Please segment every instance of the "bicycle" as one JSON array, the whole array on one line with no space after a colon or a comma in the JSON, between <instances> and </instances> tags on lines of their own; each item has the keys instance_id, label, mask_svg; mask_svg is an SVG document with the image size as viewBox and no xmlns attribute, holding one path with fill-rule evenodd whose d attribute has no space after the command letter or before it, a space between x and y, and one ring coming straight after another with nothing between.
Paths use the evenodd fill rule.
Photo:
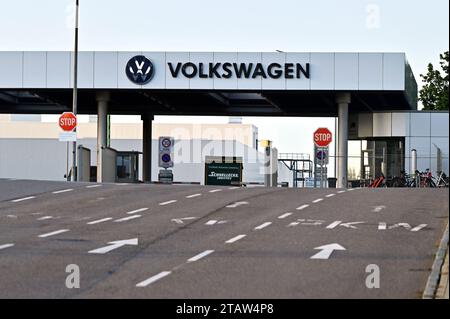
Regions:
<instances>
[{"instance_id":1,"label":"bicycle","mask_svg":"<svg viewBox=\"0 0 450 319\"><path fill-rule=\"evenodd\" d=\"M441 187L448 188L449 186L449 178L445 173L441 171L442 172L438 172L438 177L433 177L434 182L436 186L436 187L443 188Z\"/></svg>"}]
</instances>

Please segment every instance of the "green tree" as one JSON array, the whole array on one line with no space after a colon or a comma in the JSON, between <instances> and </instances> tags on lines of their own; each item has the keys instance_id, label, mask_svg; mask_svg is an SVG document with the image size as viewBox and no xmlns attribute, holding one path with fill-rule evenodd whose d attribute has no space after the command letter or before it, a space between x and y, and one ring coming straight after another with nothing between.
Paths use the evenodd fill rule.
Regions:
<instances>
[{"instance_id":1,"label":"green tree","mask_svg":"<svg viewBox=\"0 0 450 319\"><path fill-rule=\"evenodd\" d=\"M419 93L419 99L422 103L424 107L424 110L449 110L449 51L447 51L440 55L440 65L444 75L439 70L435 70L431 63L428 64L427 73L426 75L421 74L423 86Z\"/></svg>"}]
</instances>

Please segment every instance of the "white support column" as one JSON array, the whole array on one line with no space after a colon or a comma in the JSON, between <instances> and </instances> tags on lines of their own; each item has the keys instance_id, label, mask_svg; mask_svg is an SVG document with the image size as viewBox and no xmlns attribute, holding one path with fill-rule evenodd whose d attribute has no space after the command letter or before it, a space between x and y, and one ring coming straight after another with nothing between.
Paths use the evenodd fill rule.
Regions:
<instances>
[{"instance_id":1,"label":"white support column","mask_svg":"<svg viewBox=\"0 0 450 319\"><path fill-rule=\"evenodd\" d=\"M101 92L97 94L98 111L97 124L97 182L103 182L103 169L102 148L107 146L107 119L109 96L109 92Z\"/></svg>"},{"instance_id":2,"label":"white support column","mask_svg":"<svg viewBox=\"0 0 450 319\"><path fill-rule=\"evenodd\" d=\"M336 95L336 102L338 105L338 152L337 156L338 161L337 182L337 188L347 188L347 178L348 156L348 106L351 100L351 97L349 93L340 93Z\"/></svg>"}]
</instances>

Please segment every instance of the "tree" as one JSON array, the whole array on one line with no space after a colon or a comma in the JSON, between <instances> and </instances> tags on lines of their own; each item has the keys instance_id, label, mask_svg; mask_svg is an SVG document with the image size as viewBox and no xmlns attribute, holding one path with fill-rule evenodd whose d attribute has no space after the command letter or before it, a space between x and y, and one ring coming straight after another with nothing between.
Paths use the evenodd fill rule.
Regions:
<instances>
[{"instance_id":1,"label":"tree","mask_svg":"<svg viewBox=\"0 0 450 319\"><path fill-rule=\"evenodd\" d=\"M426 75L421 74L422 80L425 84L419 93L419 99L422 103L424 107L424 110L449 110L449 51L447 51L440 55L440 65L444 75L443 77L439 70L435 70L431 63L428 64L427 73Z\"/></svg>"}]
</instances>

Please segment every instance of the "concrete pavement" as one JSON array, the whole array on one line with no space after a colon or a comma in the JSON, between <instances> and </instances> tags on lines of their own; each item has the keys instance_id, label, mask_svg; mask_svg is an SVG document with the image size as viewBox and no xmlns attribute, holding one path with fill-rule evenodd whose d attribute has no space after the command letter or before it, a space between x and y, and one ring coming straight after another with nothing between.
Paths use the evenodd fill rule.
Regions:
<instances>
[{"instance_id":1,"label":"concrete pavement","mask_svg":"<svg viewBox=\"0 0 450 319\"><path fill-rule=\"evenodd\" d=\"M429 274L436 248L448 219L448 189L358 189L350 190L328 189L244 188L169 185L103 184L0 180L0 298L420 298ZM71 273L66 271L67 265L78 265L80 272L80 288L67 289L66 280ZM380 288L367 288L377 284Z\"/></svg>"}]
</instances>

